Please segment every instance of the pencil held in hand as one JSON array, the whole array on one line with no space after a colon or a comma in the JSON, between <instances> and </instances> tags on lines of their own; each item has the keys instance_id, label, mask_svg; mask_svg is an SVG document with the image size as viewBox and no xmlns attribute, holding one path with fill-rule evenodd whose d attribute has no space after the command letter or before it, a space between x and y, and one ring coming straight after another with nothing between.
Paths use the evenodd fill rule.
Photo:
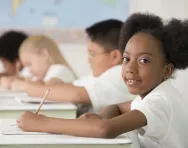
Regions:
<instances>
[{"instance_id":1,"label":"pencil held in hand","mask_svg":"<svg viewBox=\"0 0 188 148\"><path fill-rule=\"evenodd\" d=\"M46 98L50 91L50 89L48 89L45 94L41 102L40 103L39 107L38 108L35 113L35 114L39 114L38 113L40 110Z\"/></svg>"}]
</instances>

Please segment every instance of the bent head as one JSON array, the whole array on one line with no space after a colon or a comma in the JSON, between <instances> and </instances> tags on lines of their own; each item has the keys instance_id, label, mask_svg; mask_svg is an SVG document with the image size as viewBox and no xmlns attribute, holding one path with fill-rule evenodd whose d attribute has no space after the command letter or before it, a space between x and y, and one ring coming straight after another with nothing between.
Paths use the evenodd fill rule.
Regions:
<instances>
[{"instance_id":1,"label":"bent head","mask_svg":"<svg viewBox=\"0 0 188 148\"><path fill-rule=\"evenodd\" d=\"M123 51L119 49L118 42L119 44L119 37L121 28L123 24L124 23L118 20L114 20L110 19L111 20L107 20L99 22L93 25L86 29L86 32L88 36L88 50L89 56L88 60L89 62L94 76L97 77L99 76L107 70L121 63L122 63L122 55Z\"/></svg>"},{"instance_id":2,"label":"bent head","mask_svg":"<svg viewBox=\"0 0 188 148\"><path fill-rule=\"evenodd\" d=\"M64 59L61 54L59 49L57 45L53 40L48 37L44 36L32 36L30 37L24 41L19 50L19 53L20 59L24 66L28 68L31 73L39 79L41 80L43 79L51 64L62 64L67 65L66 61Z\"/></svg>"}]
</instances>

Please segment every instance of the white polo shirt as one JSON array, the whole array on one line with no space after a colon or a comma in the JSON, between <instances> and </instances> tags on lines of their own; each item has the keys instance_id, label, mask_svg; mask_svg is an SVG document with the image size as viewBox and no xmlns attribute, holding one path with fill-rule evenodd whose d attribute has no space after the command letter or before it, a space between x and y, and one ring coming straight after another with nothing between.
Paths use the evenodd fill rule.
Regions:
<instances>
[{"instance_id":1,"label":"white polo shirt","mask_svg":"<svg viewBox=\"0 0 188 148\"><path fill-rule=\"evenodd\" d=\"M74 74L68 67L61 64L54 64L50 66L44 78L45 83L46 82L53 78L56 78L66 83L70 83L74 81L76 78Z\"/></svg>"},{"instance_id":2,"label":"white polo shirt","mask_svg":"<svg viewBox=\"0 0 188 148\"><path fill-rule=\"evenodd\" d=\"M131 100L135 97L129 93L127 87L124 82L121 75L122 67L121 65L118 65L111 68L106 71L101 75L99 77L95 77L89 76L83 79L78 80L72 83L76 86L81 86L85 88L88 94L91 101L93 110L92 111L96 112L101 110L104 107L109 105L116 104L130 100Z\"/></svg>"},{"instance_id":3,"label":"white polo shirt","mask_svg":"<svg viewBox=\"0 0 188 148\"><path fill-rule=\"evenodd\" d=\"M179 92L171 85L170 80L166 80L149 93L144 99L139 98L141 97L136 97L132 103L131 106L131 110L138 110L142 112L145 116L147 119L147 125L137 130L141 148L187 148L188 146L187 133L188 135L188 110L187 112L188 105L187 100L183 99Z\"/></svg>"}]
</instances>

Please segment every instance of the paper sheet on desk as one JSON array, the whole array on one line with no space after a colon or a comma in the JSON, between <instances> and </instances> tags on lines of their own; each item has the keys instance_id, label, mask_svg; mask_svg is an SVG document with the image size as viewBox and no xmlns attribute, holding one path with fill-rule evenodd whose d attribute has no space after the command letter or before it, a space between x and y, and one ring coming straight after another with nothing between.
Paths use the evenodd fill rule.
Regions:
<instances>
[{"instance_id":1,"label":"paper sheet on desk","mask_svg":"<svg viewBox=\"0 0 188 148\"><path fill-rule=\"evenodd\" d=\"M125 135L121 135L114 139L108 139L96 138L78 137L60 134L56 135L58 134L39 133L23 133L21 130L21 133L16 131L15 133L11 132L12 133L5 133L5 130L8 127L10 129L9 125L15 124L15 119L1 119L0 122L0 131L3 132L1 135L0 141L0 145L5 144L28 144L70 144L131 144L131 141ZM5 134L9 134L10 135L5 135Z\"/></svg>"},{"instance_id":2,"label":"paper sheet on desk","mask_svg":"<svg viewBox=\"0 0 188 148\"><path fill-rule=\"evenodd\" d=\"M3 120L1 124L1 133L4 135L48 135L49 133L33 132L25 132L23 131L19 128L17 126L15 122L15 119L11 120Z\"/></svg>"},{"instance_id":3,"label":"paper sheet on desk","mask_svg":"<svg viewBox=\"0 0 188 148\"><path fill-rule=\"evenodd\" d=\"M25 103L34 103L39 104L41 102L41 98L40 97L36 97L24 96L16 96L15 99L20 102ZM53 101L45 100L44 105L46 103L50 104L51 103L60 103L58 102Z\"/></svg>"}]
</instances>

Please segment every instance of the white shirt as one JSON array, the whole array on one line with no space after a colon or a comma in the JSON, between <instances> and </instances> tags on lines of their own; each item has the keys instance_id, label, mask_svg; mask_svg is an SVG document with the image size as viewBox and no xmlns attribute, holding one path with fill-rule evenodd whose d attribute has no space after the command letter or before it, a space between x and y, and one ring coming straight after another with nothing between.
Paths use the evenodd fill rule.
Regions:
<instances>
[{"instance_id":1,"label":"white shirt","mask_svg":"<svg viewBox=\"0 0 188 148\"><path fill-rule=\"evenodd\" d=\"M186 100L184 100L178 91L171 85L170 80L166 80L149 93L143 100L139 97L135 98L131 105L131 110L135 109L141 111L145 116L147 120L147 125L137 130L141 148L187 148L188 146L187 133L188 135L188 116L187 109L188 105Z\"/></svg>"},{"instance_id":2,"label":"white shirt","mask_svg":"<svg viewBox=\"0 0 188 148\"><path fill-rule=\"evenodd\" d=\"M45 83L46 82L53 78L56 78L66 83L70 83L76 79L75 76L71 70L67 67L63 65L59 64L55 64L51 65L46 74L44 78Z\"/></svg>"},{"instance_id":3,"label":"white shirt","mask_svg":"<svg viewBox=\"0 0 188 148\"><path fill-rule=\"evenodd\" d=\"M71 83L75 86L79 86L82 87L89 84L94 83L91 81L94 81L96 77L95 77L92 75L88 75L88 76L80 78L80 79L73 81L73 83Z\"/></svg>"},{"instance_id":4,"label":"white shirt","mask_svg":"<svg viewBox=\"0 0 188 148\"><path fill-rule=\"evenodd\" d=\"M127 87L124 82L121 75L122 67L121 65L117 65L119 66L114 66L114 67L109 69L103 73L103 74L98 77L93 77L91 76L87 77L89 78L79 80L82 82L78 83L78 81L75 83L72 84L76 86L81 86L85 88L89 96L92 106L93 111L99 111L104 107L109 105L116 104L130 100L132 100L134 96L129 93Z\"/></svg>"}]
</instances>

